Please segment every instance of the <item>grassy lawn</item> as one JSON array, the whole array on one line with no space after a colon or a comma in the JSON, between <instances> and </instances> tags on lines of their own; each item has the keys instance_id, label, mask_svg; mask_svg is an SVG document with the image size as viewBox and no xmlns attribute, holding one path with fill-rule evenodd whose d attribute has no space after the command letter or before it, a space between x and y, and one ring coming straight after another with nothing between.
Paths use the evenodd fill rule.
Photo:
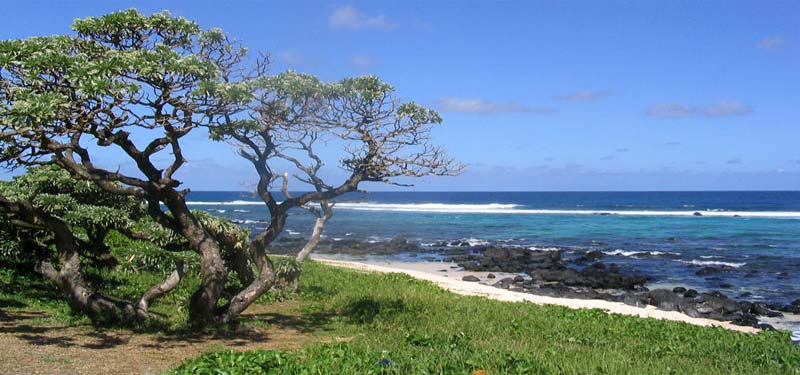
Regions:
<instances>
[{"instance_id":1,"label":"grassy lawn","mask_svg":"<svg viewBox=\"0 0 800 375\"><path fill-rule=\"evenodd\" d=\"M328 374L390 373L395 374L469 374L482 369L489 374L520 374L537 373L570 374L598 373L611 374L628 373L671 374L795 373L800 366L800 348L790 345L787 333L767 332L756 335L732 332L719 328L703 328L680 323L605 314L599 311L575 310L559 307L509 303L455 295L441 290L429 283L417 281L402 275L368 274L334 268L311 262L306 268L299 299L302 315L312 318L332 336L353 338L350 342L317 345L289 353L259 351L242 353L225 351L213 353L185 363L173 372L177 374L212 373L221 369L229 373Z\"/></svg>"},{"instance_id":2,"label":"grassy lawn","mask_svg":"<svg viewBox=\"0 0 800 375\"><path fill-rule=\"evenodd\" d=\"M288 326L319 338L297 350L275 351L258 350L241 352L222 349L185 362L169 373L178 374L479 374L482 369L487 374L610 374L631 373L654 374L796 374L800 366L800 347L790 345L787 332L765 332L755 335L679 323L608 314L598 311L502 302L450 294L429 283L394 274L368 274L307 262L299 294L292 296L272 294L263 298L241 322L244 327ZM4 270L0 279L0 307L8 311L21 308L46 310L52 314L41 323L85 323L84 319L73 317L46 284L26 285L37 281ZM160 317L133 330L185 333L184 306L196 280L188 279L183 287L153 306ZM140 275L117 275L112 292L133 295L146 285L154 276Z\"/></svg>"}]
</instances>

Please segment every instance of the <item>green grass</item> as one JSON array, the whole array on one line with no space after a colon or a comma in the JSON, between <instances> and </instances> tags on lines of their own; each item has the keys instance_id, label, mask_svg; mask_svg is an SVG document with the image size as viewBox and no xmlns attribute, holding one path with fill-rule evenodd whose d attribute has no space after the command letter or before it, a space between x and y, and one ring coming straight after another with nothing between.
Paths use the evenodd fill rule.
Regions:
<instances>
[{"instance_id":1,"label":"green grass","mask_svg":"<svg viewBox=\"0 0 800 375\"><path fill-rule=\"evenodd\" d=\"M176 374L469 374L484 369L488 374L797 374L800 367L800 348L790 344L787 332L738 333L718 328L698 327L682 323L607 314L599 311L494 301L476 297L458 296L442 290L429 283L394 274L368 274L307 262L298 294L290 297L274 294L263 297L258 303L268 304L278 299L293 298L286 311L276 311L293 320L294 327L320 336L319 343L298 350L284 352L262 351L241 352L222 350L187 361L170 372ZM5 310L46 310L51 315L46 322L86 323L85 319L73 316L50 286L31 275L22 275L3 269L0 273L0 306ZM191 278L173 295L167 296L152 306L158 317L140 327L165 332L186 330L185 303L197 281ZM113 280L104 290L117 295L137 295L163 274L111 272L102 276ZM243 325L269 325L258 314L242 320ZM345 338L347 342L335 342L334 338Z\"/></svg>"},{"instance_id":2,"label":"green grass","mask_svg":"<svg viewBox=\"0 0 800 375\"><path fill-rule=\"evenodd\" d=\"M229 351L215 352L187 362L173 370L172 374L360 374L375 373L398 374L469 374L476 370L484 370L489 374L614 374L631 373L654 374L742 374L797 373L800 368L800 348L790 345L787 332L763 332L757 335L734 332L719 328L704 328L681 323L614 315L592 310L572 310L560 307L502 302L456 295L443 291L431 284L400 275L368 274L334 268L311 262L306 265L298 298L304 316L325 317L319 328L328 330L331 336L355 337L350 343L321 344L292 352L281 353L266 351L237 352ZM392 361L391 365L379 364L384 357Z\"/></svg>"}]
</instances>

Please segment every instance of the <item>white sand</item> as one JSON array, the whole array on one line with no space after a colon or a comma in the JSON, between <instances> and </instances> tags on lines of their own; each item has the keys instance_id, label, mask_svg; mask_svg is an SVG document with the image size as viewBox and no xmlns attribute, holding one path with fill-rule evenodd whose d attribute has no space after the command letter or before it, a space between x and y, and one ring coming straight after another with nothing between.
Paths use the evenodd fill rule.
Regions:
<instances>
[{"instance_id":1,"label":"white sand","mask_svg":"<svg viewBox=\"0 0 800 375\"><path fill-rule=\"evenodd\" d=\"M483 283L467 282L460 280L466 273L457 268L452 268L454 264L434 262L389 262L385 261L365 263L316 257L316 260L329 265L369 272L402 273L418 279L430 281L444 289L457 294L473 296L480 296L502 301L557 305L563 306L574 309L586 308L591 309L599 309L612 313L636 316L640 317L678 321L700 326L715 326L736 331L752 333L759 332L757 328L738 326L727 322L698 318L693 318L676 311L662 311L653 306L637 307L621 303L590 299L575 299L540 296L497 288ZM482 281L486 281L487 272L469 272L468 274L480 277ZM495 273L499 279L505 277L510 274Z\"/></svg>"}]
</instances>

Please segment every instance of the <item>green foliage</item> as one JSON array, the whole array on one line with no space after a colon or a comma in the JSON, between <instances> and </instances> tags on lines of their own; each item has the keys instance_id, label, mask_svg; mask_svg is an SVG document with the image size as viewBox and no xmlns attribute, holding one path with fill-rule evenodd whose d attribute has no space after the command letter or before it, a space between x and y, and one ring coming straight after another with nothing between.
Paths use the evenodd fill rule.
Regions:
<instances>
[{"instance_id":1,"label":"green foliage","mask_svg":"<svg viewBox=\"0 0 800 375\"><path fill-rule=\"evenodd\" d=\"M277 277L281 279L288 280L293 280L297 278L301 274L302 270L302 264L294 260L295 259L281 257L275 259L273 266L274 271Z\"/></svg>"},{"instance_id":2,"label":"green foliage","mask_svg":"<svg viewBox=\"0 0 800 375\"><path fill-rule=\"evenodd\" d=\"M164 251L166 247L190 249L182 236L158 224L147 215L144 202L136 198L107 192L89 181L77 181L67 172L55 166L29 168L26 174L14 177L12 181L0 181L0 194L13 201L26 201L69 224L78 236L87 242L78 246L98 245L105 246L109 240L114 244L125 243L116 232L141 233L148 235L147 241L138 241L140 251L129 256L130 260L121 264L124 272L155 271L165 271L173 269L176 261L186 258L184 254ZM19 261L23 260L36 261L34 254L27 253L20 239L31 239L42 248L47 248L52 239L50 233L45 230L3 220L0 224L0 259ZM198 221L215 237L232 239L234 249L224 249L230 251L247 247L249 233L231 221L211 215L203 211L192 211ZM88 254L94 249L81 249ZM107 239L110 234L113 238Z\"/></svg>"},{"instance_id":3,"label":"green foliage","mask_svg":"<svg viewBox=\"0 0 800 375\"><path fill-rule=\"evenodd\" d=\"M382 101L396 90L390 85L382 81L379 77L370 75L344 79L331 86L331 90L339 97L348 97L362 100L370 104Z\"/></svg>"},{"instance_id":4,"label":"green foliage","mask_svg":"<svg viewBox=\"0 0 800 375\"><path fill-rule=\"evenodd\" d=\"M167 374L468 374L480 369L495 374L792 374L800 363L800 349L790 343L787 332L738 333L719 328L699 327L682 323L609 314L596 310L573 310L562 307L503 302L451 294L431 284L400 275L372 274L339 269L307 260L296 301L274 312L281 316L293 316L300 326L290 326L319 336L319 343L292 351L219 351L186 361ZM46 311L48 317L38 320L43 324L86 324L85 318L73 315L61 297L39 277L0 268L0 307L5 311ZM185 312L189 297L200 280L196 275L188 275L180 287L151 308L158 318L135 329L156 330L165 334L187 332ZM164 277L165 273L142 270L138 273L91 269L89 273L105 280L100 291L121 296L136 296ZM121 259L139 251L135 243L121 241L113 247L114 254ZM261 318L256 314L241 324L259 324ZM197 256L190 253L187 262L198 262ZM333 337L349 339L344 343L334 343Z\"/></svg>"},{"instance_id":5,"label":"green foliage","mask_svg":"<svg viewBox=\"0 0 800 375\"><path fill-rule=\"evenodd\" d=\"M78 247L85 255L105 250L104 239L107 233L112 230L130 230L144 217L144 209L141 202L134 198L107 193L91 182L75 180L69 173L55 166L29 168L26 174L14 177L12 181L0 181L0 194L10 200L29 202L35 207L60 219L72 227L76 236L83 241ZM49 231L24 223L4 219L0 224L0 263L11 264L25 263L32 264L50 256L52 235Z\"/></svg>"},{"instance_id":6,"label":"green foliage","mask_svg":"<svg viewBox=\"0 0 800 375\"><path fill-rule=\"evenodd\" d=\"M25 201L46 212L61 219L71 225L85 228L98 227L105 227L111 229L131 228L135 221L144 215L144 208L141 201L132 197L108 193L89 181L79 181L75 179L67 172L55 166L30 168L26 174L14 177L12 181L0 181L0 194L12 201Z\"/></svg>"},{"instance_id":7,"label":"green foliage","mask_svg":"<svg viewBox=\"0 0 800 375\"><path fill-rule=\"evenodd\" d=\"M110 324L146 330L154 330L166 332L187 330L186 314L189 298L199 283L198 272L188 272L179 286L149 308L154 317L145 321L129 321L115 322L91 321L86 315L73 311L58 290L39 274L22 269L0 267L0 309L7 311L44 311L34 322L38 324L53 325L73 324L77 325L96 324ZM95 267L90 265L83 266L83 274L90 287L98 292L132 300L139 298L143 292L162 281L173 270L174 262L146 267L139 265L137 272L128 272L133 267L130 263L138 264L143 252L140 241L131 241L116 234L110 236L111 254L120 260L120 265L112 269ZM186 263L187 268L197 270L199 263L199 256L190 252L168 255L179 256Z\"/></svg>"},{"instance_id":8,"label":"green foliage","mask_svg":"<svg viewBox=\"0 0 800 375\"><path fill-rule=\"evenodd\" d=\"M353 342L320 344L289 352L259 351L238 352L228 351L210 353L182 364L168 374L468 374L481 369L491 374L720 374L736 373L791 374L800 366L800 349L790 343L787 332L738 333L719 328L699 327L682 323L610 314L596 310L573 310L561 307L502 302L475 297L456 296L427 283L399 275L360 273L307 262L299 292L302 313L308 317L330 317L318 323L317 329L335 337L354 337Z\"/></svg>"},{"instance_id":9,"label":"green foliage","mask_svg":"<svg viewBox=\"0 0 800 375\"><path fill-rule=\"evenodd\" d=\"M68 141L76 134L92 134L100 146L109 146L117 140L111 140L111 135L126 127L163 128L180 128L187 124L184 116L202 112L212 118L216 115L203 87L212 87L222 76L222 70L235 65L247 51L238 47L219 29L201 30L196 23L162 12L147 16L133 9L100 16L76 20L73 25L76 35L61 35L0 41L0 99L0 122L3 132L0 138L0 157L12 167L30 166L32 161L41 160L56 153L57 145ZM156 106L159 110L172 115L145 114L147 106L161 94L172 96Z\"/></svg>"}]
</instances>

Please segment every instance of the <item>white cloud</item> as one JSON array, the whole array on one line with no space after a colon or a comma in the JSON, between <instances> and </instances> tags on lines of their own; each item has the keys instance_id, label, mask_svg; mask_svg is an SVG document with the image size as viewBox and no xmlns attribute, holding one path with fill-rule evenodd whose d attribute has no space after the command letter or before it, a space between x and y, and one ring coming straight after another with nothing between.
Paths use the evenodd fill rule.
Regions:
<instances>
[{"instance_id":1,"label":"white cloud","mask_svg":"<svg viewBox=\"0 0 800 375\"><path fill-rule=\"evenodd\" d=\"M762 39L757 42L756 46L761 49L768 50L772 51L781 49L785 44L785 39L779 36L771 36Z\"/></svg>"},{"instance_id":2,"label":"white cloud","mask_svg":"<svg viewBox=\"0 0 800 375\"><path fill-rule=\"evenodd\" d=\"M379 30L388 30L394 27L392 23L388 21L384 15L371 16L364 13L353 7L348 5L336 9L329 17L329 23L332 28L370 29Z\"/></svg>"},{"instance_id":3,"label":"white cloud","mask_svg":"<svg viewBox=\"0 0 800 375\"><path fill-rule=\"evenodd\" d=\"M524 104L509 102L493 102L475 98L442 97L437 102L438 106L443 110L456 112L489 114L496 113L523 113L546 114L555 113L556 109L549 107L524 105Z\"/></svg>"},{"instance_id":4,"label":"white cloud","mask_svg":"<svg viewBox=\"0 0 800 375\"><path fill-rule=\"evenodd\" d=\"M356 55L351 58L350 63L355 67L361 69L369 69L375 65L375 61L368 56L362 55Z\"/></svg>"},{"instance_id":5,"label":"white cloud","mask_svg":"<svg viewBox=\"0 0 800 375\"><path fill-rule=\"evenodd\" d=\"M695 110L694 109L685 105L676 103L662 103L651 106L646 112L648 116L667 118L680 118L689 117L695 114Z\"/></svg>"},{"instance_id":6,"label":"white cloud","mask_svg":"<svg viewBox=\"0 0 800 375\"><path fill-rule=\"evenodd\" d=\"M739 165L743 164L742 159L737 157L738 158L733 158L727 161L726 160L726 164L731 165Z\"/></svg>"},{"instance_id":7,"label":"white cloud","mask_svg":"<svg viewBox=\"0 0 800 375\"><path fill-rule=\"evenodd\" d=\"M587 102L599 100L612 94L613 93L609 91L580 90L569 93L554 95L554 99L563 101L574 102Z\"/></svg>"},{"instance_id":8,"label":"white cloud","mask_svg":"<svg viewBox=\"0 0 800 375\"><path fill-rule=\"evenodd\" d=\"M746 104L735 101L721 101L714 104L702 108L702 115L709 117L716 117L739 116L750 114L753 111L751 106Z\"/></svg>"},{"instance_id":9,"label":"white cloud","mask_svg":"<svg viewBox=\"0 0 800 375\"><path fill-rule=\"evenodd\" d=\"M664 118L678 118L701 117L716 118L748 115L752 113L753 109L750 105L736 101L720 101L718 102L704 106L691 106L679 103L664 103L656 104L645 110L648 116Z\"/></svg>"}]
</instances>

